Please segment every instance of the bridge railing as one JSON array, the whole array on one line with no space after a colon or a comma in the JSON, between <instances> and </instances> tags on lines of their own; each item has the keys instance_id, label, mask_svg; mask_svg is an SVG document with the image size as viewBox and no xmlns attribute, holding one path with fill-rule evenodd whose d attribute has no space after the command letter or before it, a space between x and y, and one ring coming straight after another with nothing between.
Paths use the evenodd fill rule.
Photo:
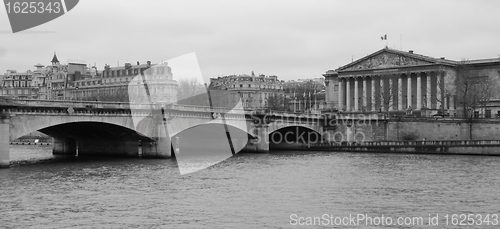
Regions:
<instances>
[{"instance_id":1,"label":"bridge railing","mask_svg":"<svg viewBox=\"0 0 500 229\"><path fill-rule=\"evenodd\" d=\"M50 100L28 99L11 99L8 104L3 104L6 105L22 106L37 107L48 107L67 108L71 107L76 108L90 108L113 109L135 109L139 110L158 109L162 107L168 110L188 111L197 112L212 112L238 114L254 114L275 116L282 117L307 118L312 119L317 119L322 117L322 114L313 114L293 113L274 111L263 112L259 110L254 109L234 108L230 110L224 107L215 107L190 105L172 104L142 104L123 102L84 101L78 100Z\"/></svg>"},{"instance_id":2,"label":"bridge railing","mask_svg":"<svg viewBox=\"0 0 500 229\"><path fill-rule=\"evenodd\" d=\"M234 108L230 110L228 108L222 107L214 107L210 108L209 106L204 106L188 105L172 104L165 106L169 109L184 111L206 112L210 112L229 113L234 113L243 114L249 112L244 109L240 108Z\"/></svg>"},{"instance_id":3,"label":"bridge railing","mask_svg":"<svg viewBox=\"0 0 500 229\"><path fill-rule=\"evenodd\" d=\"M42 106L43 107L86 107L90 106L98 108L110 108L125 109L130 107L129 103L119 102L114 102L80 101L58 100L48 100L26 99L12 99L12 105L18 105L38 107Z\"/></svg>"},{"instance_id":4,"label":"bridge railing","mask_svg":"<svg viewBox=\"0 0 500 229\"><path fill-rule=\"evenodd\" d=\"M38 107L60 107L87 108L91 107L92 108L131 109L140 109L144 110L153 109L159 109L162 107L169 109L184 111L209 112L228 112L228 108L218 107L211 108L207 106L181 105L177 104L152 104L120 102L89 101L63 100L48 100L26 99L11 99L7 105L12 105ZM238 109L236 108L231 111L238 113L243 113L246 111L243 109Z\"/></svg>"}]
</instances>

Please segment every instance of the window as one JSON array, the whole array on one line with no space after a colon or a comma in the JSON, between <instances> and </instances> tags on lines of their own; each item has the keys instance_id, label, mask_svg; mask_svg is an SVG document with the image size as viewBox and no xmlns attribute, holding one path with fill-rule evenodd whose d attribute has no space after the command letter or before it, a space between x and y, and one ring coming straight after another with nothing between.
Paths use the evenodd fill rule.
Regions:
<instances>
[{"instance_id":1,"label":"window","mask_svg":"<svg viewBox=\"0 0 500 229\"><path fill-rule=\"evenodd\" d=\"M240 88L244 87L243 86L243 84L240 84Z\"/></svg>"},{"instance_id":2,"label":"window","mask_svg":"<svg viewBox=\"0 0 500 229\"><path fill-rule=\"evenodd\" d=\"M339 89L339 85L335 85L334 87L334 91L338 91Z\"/></svg>"},{"instance_id":3,"label":"window","mask_svg":"<svg viewBox=\"0 0 500 229\"><path fill-rule=\"evenodd\" d=\"M491 118L491 110L485 110L485 118Z\"/></svg>"},{"instance_id":4,"label":"window","mask_svg":"<svg viewBox=\"0 0 500 229\"><path fill-rule=\"evenodd\" d=\"M117 77L119 77L121 72L122 71L118 70L115 72L117 73Z\"/></svg>"},{"instance_id":5,"label":"window","mask_svg":"<svg viewBox=\"0 0 500 229\"><path fill-rule=\"evenodd\" d=\"M248 84L248 87L251 88L251 84Z\"/></svg>"}]
</instances>

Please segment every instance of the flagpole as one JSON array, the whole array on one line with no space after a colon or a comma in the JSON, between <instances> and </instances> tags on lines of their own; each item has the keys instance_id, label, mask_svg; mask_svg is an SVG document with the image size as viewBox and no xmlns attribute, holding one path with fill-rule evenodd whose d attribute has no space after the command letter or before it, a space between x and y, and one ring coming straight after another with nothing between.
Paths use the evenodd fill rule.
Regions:
<instances>
[{"instance_id":1,"label":"flagpole","mask_svg":"<svg viewBox=\"0 0 500 229\"><path fill-rule=\"evenodd\" d=\"M385 36L386 43L386 47L388 47L387 34L387 32Z\"/></svg>"}]
</instances>

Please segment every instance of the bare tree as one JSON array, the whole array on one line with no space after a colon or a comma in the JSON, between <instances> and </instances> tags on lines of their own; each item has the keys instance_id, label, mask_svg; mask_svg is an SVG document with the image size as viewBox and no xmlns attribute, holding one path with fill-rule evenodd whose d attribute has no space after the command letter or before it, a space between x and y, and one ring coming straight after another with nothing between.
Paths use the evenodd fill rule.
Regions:
<instances>
[{"instance_id":1,"label":"bare tree","mask_svg":"<svg viewBox=\"0 0 500 229\"><path fill-rule=\"evenodd\" d=\"M456 82L458 82L456 74L450 73L445 75L443 71L438 73L436 79L437 87L436 98L436 102L440 105L437 107L439 114L444 116L449 107L453 107L455 105L452 103L453 95L457 95L456 88Z\"/></svg>"},{"instance_id":2,"label":"bare tree","mask_svg":"<svg viewBox=\"0 0 500 229\"><path fill-rule=\"evenodd\" d=\"M382 106L380 110L387 113L388 116L390 110L397 110L397 101L399 102L402 95L402 88L398 88L397 84L396 77L392 77L388 79L390 80L382 81L381 80L380 91L380 103ZM401 90L399 94L397 90Z\"/></svg>"},{"instance_id":3,"label":"bare tree","mask_svg":"<svg viewBox=\"0 0 500 229\"><path fill-rule=\"evenodd\" d=\"M207 93L205 87L202 82L199 82L198 79L194 78L190 78L188 79L182 79L178 81L178 86L179 84L178 91L178 100L186 99L203 93Z\"/></svg>"},{"instance_id":4,"label":"bare tree","mask_svg":"<svg viewBox=\"0 0 500 229\"><path fill-rule=\"evenodd\" d=\"M282 111L286 110L287 106L287 100L283 94L273 93L275 94L270 94L267 99L267 108L270 110Z\"/></svg>"},{"instance_id":5,"label":"bare tree","mask_svg":"<svg viewBox=\"0 0 500 229\"><path fill-rule=\"evenodd\" d=\"M95 101L118 102L128 102L129 100L129 96L128 91L126 87L119 87L115 89L105 89L103 88L97 89L90 95L80 98L78 98L82 100Z\"/></svg>"},{"instance_id":6,"label":"bare tree","mask_svg":"<svg viewBox=\"0 0 500 229\"><path fill-rule=\"evenodd\" d=\"M486 109L488 104L495 95L498 90L498 86L497 85L492 79L487 76L483 77L480 77L478 86L479 104L479 105L481 109L481 113L486 116Z\"/></svg>"},{"instance_id":7,"label":"bare tree","mask_svg":"<svg viewBox=\"0 0 500 229\"><path fill-rule=\"evenodd\" d=\"M468 61L464 60L458 65L458 73L456 86L457 96L457 102L462 110L462 115L469 126L469 137L472 141L473 126L479 116L475 114L480 112L477 110L483 108L484 111L487 104L493 96L496 87L494 82L491 81L488 76L480 76L469 67Z\"/></svg>"}]
</instances>

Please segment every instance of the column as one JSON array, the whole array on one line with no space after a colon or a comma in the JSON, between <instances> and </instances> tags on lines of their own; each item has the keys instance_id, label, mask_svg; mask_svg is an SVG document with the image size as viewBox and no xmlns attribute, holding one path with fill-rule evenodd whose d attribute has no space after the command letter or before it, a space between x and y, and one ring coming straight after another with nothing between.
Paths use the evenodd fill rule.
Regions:
<instances>
[{"instance_id":1,"label":"column","mask_svg":"<svg viewBox=\"0 0 500 229\"><path fill-rule=\"evenodd\" d=\"M454 102L455 104L454 97L453 95L450 95L449 100L449 108L450 106L449 110L450 116L454 114L455 111Z\"/></svg>"},{"instance_id":2,"label":"column","mask_svg":"<svg viewBox=\"0 0 500 229\"><path fill-rule=\"evenodd\" d=\"M376 111L376 95L375 91L376 93L375 86L375 77L373 76L371 76L371 109L372 111Z\"/></svg>"},{"instance_id":3,"label":"column","mask_svg":"<svg viewBox=\"0 0 500 229\"><path fill-rule=\"evenodd\" d=\"M411 80L411 73L407 73L407 105L408 107L412 105L412 97ZM413 110L413 107L412 108Z\"/></svg>"},{"instance_id":4,"label":"column","mask_svg":"<svg viewBox=\"0 0 500 229\"><path fill-rule=\"evenodd\" d=\"M398 110L400 111L404 110L403 105L403 90L402 75L397 75L398 79L398 96L397 94L398 100Z\"/></svg>"},{"instance_id":5,"label":"column","mask_svg":"<svg viewBox=\"0 0 500 229\"><path fill-rule=\"evenodd\" d=\"M418 75L417 73L417 89L416 87L417 93L417 103L416 108L417 110L421 110L422 106L422 102L421 98L422 100L421 83L421 74L423 73L419 73Z\"/></svg>"},{"instance_id":6,"label":"column","mask_svg":"<svg viewBox=\"0 0 500 229\"><path fill-rule=\"evenodd\" d=\"M350 90L351 92L350 85L350 78L346 78L346 111L351 111L351 99Z\"/></svg>"},{"instance_id":7,"label":"column","mask_svg":"<svg viewBox=\"0 0 500 229\"><path fill-rule=\"evenodd\" d=\"M442 88L442 76L440 72L437 72L436 75L436 109L442 109L442 105L443 100L441 86Z\"/></svg>"},{"instance_id":8,"label":"column","mask_svg":"<svg viewBox=\"0 0 500 229\"><path fill-rule=\"evenodd\" d=\"M389 80L389 93L388 91L389 98L388 96L389 101L387 103L389 107L389 110L392 111L394 110L394 100L393 96L394 98L393 87L394 83L393 82L394 80L391 75L391 78ZM387 99L387 96L386 97Z\"/></svg>"},{"instance_id":9,"label":"column","mask_svg":"<svg viewBox=\"0 0 500 229\"><path fill-rule=\"evenodd\" d=\"M426 107L429 109L433 108L432 107L431 92L431 74L430 72L426 72L426 85L427 83L426 91L427 95L426 96L427 103Z\"/></svg>"},{"instance_id":10,"label":"column","mask_svg":"<svg viewBox=\"0 0 500 229\"><path fill-rule=\"evenodd\" d=\"M338 78L339 83L338 88L338 110L341 111L343 110L344 106L343 107L344 99L344 91L343 86L344 88L343 80L342 78Z\"/></svg>"},{"instance_id":11,"label":"column","mask_svg":"<svg viewBox=\"0 0 500 229\"><path fill-rule=\"evenodd\" d=\"M386 92L385 92L383 76L381 76L379 77L380 99L380 110L385 111L386 107L386 102L384 96L386 96Z\"/></svg>"},{"instance_id":12,"label":"column","mask_svg":"<svg viewBox=\"0 0 500 229\"><path fill-rule=\"evenodd\" d=\"M362 106L364 106L365 110L365 112L368 107L367 106L367 82L366 77L363 77L362 79L363 83L362 96L363 100L362 102Z\"/></svg>"},{"instance_id":13,"label":"column","mask_svg":"<svg viewBox=\"0 0 500 229\"><path fill-rule=\"evenodd\" d=\"M10 127L9 123L1 123L0 121L0 168L8 168L10 165L10 153L9 149L10 145Z\"/></svg>"},{"instance_id":14,"label":"column","mask_svg":"<svg viewBox=\"0 0 500 229\"><path fill-rule=\"evenodd\" d=\"M358 79L356 76L354 79L354 111L359 111L359 88Z\"/></svg>"}]
</instances>

